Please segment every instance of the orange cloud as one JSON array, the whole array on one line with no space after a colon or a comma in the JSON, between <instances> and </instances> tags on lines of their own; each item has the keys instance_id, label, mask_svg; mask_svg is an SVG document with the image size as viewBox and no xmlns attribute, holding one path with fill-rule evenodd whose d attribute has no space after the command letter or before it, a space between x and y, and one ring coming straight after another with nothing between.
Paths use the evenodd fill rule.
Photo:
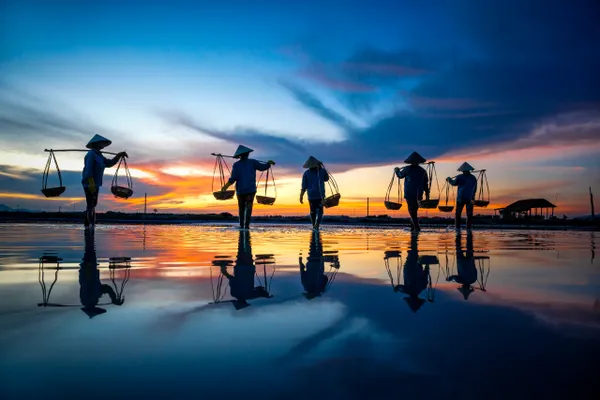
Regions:
<instances>
[{"instance_id":1,"label":"orange cloud","mask_svg":"<svg viewBox=\"0 0 600 400\"><path fill-rule=\"evenodd\" d=\"M0 192L0 198L20 199L29 200L44 200L64 202L76 202L81 201L85 199L84 197L65 197L47 198L42 195L27 194L23 193L12 193Z\"/></svg>"}]
</instances>

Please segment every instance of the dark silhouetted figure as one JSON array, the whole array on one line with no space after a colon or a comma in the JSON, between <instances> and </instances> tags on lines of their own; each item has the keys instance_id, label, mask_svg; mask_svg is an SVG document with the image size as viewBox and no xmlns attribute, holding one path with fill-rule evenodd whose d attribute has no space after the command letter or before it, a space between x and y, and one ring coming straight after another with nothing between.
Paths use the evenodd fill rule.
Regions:
<instances>
[{"instance_id":1,"label":"dark silhouetted figure","mask_svg":"<svg viewBox=\"0 0 600 400\"><path fill-rule=\"evenodd\" d=\"M228 272L226 264L221 266L221 273L229 279L229 283L231 296L235 298L234 305L237 309L241 309L251 305L246 301L258 298L268 298L272 297L264 286L255 286L255 279L256 269L252 253L250 233L246 231L239 232L238 250L234 268L234 274L232 275Z\"/></svg>"},{"instance_id":2,"label":"dark silhouetted figure","mask_svg":"<svg viewBox=\"0 0 600 400\"><path fill-rule=\"evenodd\" d=\"M322 242L321 235L318 230L313 230L311 234L311 238L307 260L305 265L302 257L299 257L299 262L301 281L305 291L303 294L309 301L324 294L331 286L340 268L339 256L337 255L337 251L332 251L324 252ZM325 268L326 263L330 264L329 272L326 273Z\"/></svg>"},{"instance_id":3,"label":"dark silhouetted figure","mask_svg":"<svg viewBox=\"0 0 600 400\"><path fill-rule=\"evenodd\" d=\"M85 230L85 242L84 255L81 263L79 272L80 294L80 301L83 306L81 309L91 318L106 312L106 310L97 306L101 297L105 294L108 294L113 304L118 305L123 304L122 300L118 298L116 293L113 288L108 285L101 283L97 260L95 244L95 236L93 230Z\"/></svg>"},{"instance_id":4,"label":"dark silhouetted figure","mask_svg":"<svg viewBox=\"0 0 600 400\"><path fill-rule=\"evenodd\" d=\"M418 164L426 163L426 159L416 152L413 152L404 162L409 165L402 168L395 167L395 172L399 179L405 179L404 186L404 197L406 201L411 221L411 231L419 231L420 227L418 217L419 201L423 199L423 193L428 201L430 193L427 171Z\"/></svg>"},{"instance_id":5,"label":"dark silhouetted figure","mask_svg":"<svg viewBox=\"0 0 600 400\"><path fill-rule=\"evenodd\" d=\"M472 232L467 232L467 241L466 252L463 252L462 247L462 238L460 234L456 235L455 247L457 263L457 275L452 275L447 278L448 281L453 281L462 285L458 289L463 295L465 300L468 300L469 295L474 291L473 284L477 282L478 274L476 266L474 254Z\"/></svg>"},{"instance_id":6,"label":"dark silhouetted figure","mask_svg":"<svg viewBox=\"0 0 600 400\"><path fill-rule=\"evenodd\" d=\"M403 278L404 284L397 286L395 290L408 295L409 296L403 298L407 303L410 309L414 312L418 311L426 301L419 297L421 293L428 288L429 280L429 266L423 266L419 260L418 241L418 235L411 235L411 239L406 261L403 270Z\"/></svg>"},{"instance_id":7,"label":"dark silhouetted figure","mask_svg":"<svg viewBox=\"0 0 600 400\"><path fill-rule=\"evenodd\" d=\"M271 165L275 165L274 161L270 160L266 163L249 158L249 154L254 150L240 144L233 157L240 159L233 164L230 180L220 189L225 192L231 185L236 184L236 193L238 201L239 216L240 222L240 229L249 229L251 218L254 199L257 191L256 176L256 171L266 171Z\"/></svg>"},{"instance_id":8,"label":"dark silhouetted figure","mask_svg":"<svg viewBox=\"0 0 600 400\"><path fill-rule=\"evenodd\" d=\"M320 233L317 231L313 231L311 235L311 240L306 264L304 264L301 256L299 259L301 281L305 291L304 296L309 300L322 295L325 291L329 280L325 273L325 260L323 252Z\"/></svg>"},{"instance_id":9,"label":"dark silhouetted figure","mask_svg":"<svg viewBox=\"0 0 600 400\"><path fill-rule=\"evenodd\" d=\"M300 197L300 203L303 204L304 195L307 191L310 210L310 216L312 225L314 229L319 229L323 215L323 202L325 195L325 182L329 181L329 175L319 160L312 156L310 156L303 166L306 170L303 174Z\"/></svg>"},{"instance_id":10,"label":"dark silhouetted figure","mask_svg":"<svg viewBox=\"0 0 600 400\"><path fill-rule=\"evenodd\" d=\"M464 162L457 170L463 173L454 178L449 177L446 179L449 184L458 187L456 200L455 221L456 229L461 229L461 223L462 211L465 206L466 208L466 225L468 230L472 228L473 211L474 207L473 202L477 189L477 178L471 173L474 169L471 165L466 162Z\"/></svg>"},{"instance_id":11,"label":"dark silhouetted figure","mask_svg":"<svg viewBox=\"0 0 600 400\"><path fill-rule=\"evenodd\" d=\"M127 157L127 153L123 152L119 153L112 159L108 159L102 155L101 150L110 145L111 141L99 135L95 135L86 146L89 150L84 159L84 168L82 172L82 183L86 199L86 210L84 216L84 224L86 228L95 225L96 219L95 209L98 203L99 191L102 185L104 172L105 168L110 168L117 164L122 157Z\"/></svg>"}]
</instances>

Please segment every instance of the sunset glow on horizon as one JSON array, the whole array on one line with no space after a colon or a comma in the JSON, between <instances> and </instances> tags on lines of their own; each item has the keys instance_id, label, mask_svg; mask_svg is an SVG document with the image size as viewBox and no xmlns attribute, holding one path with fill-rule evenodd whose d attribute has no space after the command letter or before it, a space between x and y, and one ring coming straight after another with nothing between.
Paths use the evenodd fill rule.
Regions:
<instances>
[{"instance_id":1,"label":"sunset glow on horizon","mask_svg":"<svg viewBox=\"0 0 600 400\"><path fill-rule=\"evenodd\" d=\"M81 179L84 153L56 153L67 191L58 199L46 199L40 192L42 172L48 155L43 149L82 149L95 132L113 140L108 152L128 151L135 195L128 200L117 200L109 193L114 168L106 170L98 210L141 212L146 192L150 212L203 213L237 212L237 201L216 201L211 192L220 188L218 176L213 186L214 153L232 154L239 143L253 148L255 159L276 161L277 200L274 206L255 205L254 215L306 215L309 207L298 202L303 163L311 154L324 162L338 182L342 199L339 207L326 210L326 215L365 216L368 197L371 215L408 216L406 206L392 213L382 203L393 171L414 150L436 163L439 186L466 160L478 169L486 169L491 189L491 205L475 211L484 215L519 199L544 198L557 205L556 216L589 215L589 189L600 191L600 54L596 49L600 28L585 9L573 8L566 19L563 3L552 1L542 10L515 0L493 5L463 0L452 6L440 1L436 7L401 1L354 2L346 7L335 1L293 3L228 1L114 2L28 1L0 1L0 167L0 203L12 208L52 211L85 208ZM432 197L446 201L434 185ZM428 215L449 215L430 210Z\"/></svg>"}]
</instances>

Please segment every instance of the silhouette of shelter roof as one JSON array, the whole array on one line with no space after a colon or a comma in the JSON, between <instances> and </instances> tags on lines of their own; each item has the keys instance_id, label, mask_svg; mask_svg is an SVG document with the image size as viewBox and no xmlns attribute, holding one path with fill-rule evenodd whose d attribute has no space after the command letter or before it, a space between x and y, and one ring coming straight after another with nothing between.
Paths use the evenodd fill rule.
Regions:
<instances>
[{"instance_id":1,"label":"silhouette of shelter roof","mask_svg":"<svg viewBox=\"0 0 600 400\"><path fill-rule=\"evenodd\" d=\"M528 211L532 209L540 208L554 208L558 207L545 199L525 199L523 200L519 200L503 208L496 209L496 211L515 212L524 212Z\"/></svg>"}]
</instances>

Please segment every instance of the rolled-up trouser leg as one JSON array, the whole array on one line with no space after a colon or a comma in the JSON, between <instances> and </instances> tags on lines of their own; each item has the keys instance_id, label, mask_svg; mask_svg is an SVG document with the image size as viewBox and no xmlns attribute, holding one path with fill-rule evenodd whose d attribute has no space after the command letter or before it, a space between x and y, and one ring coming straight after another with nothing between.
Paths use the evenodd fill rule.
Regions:
<instances>
[{"instance_id":1,"label":"rolled-up trouser leg","mask_svg":"<svg viewBox=\"0 0 600 400\"><path fill-rule=\"evenodd\" d=\"M238 203L238 207L240 226L241 229L249 228L251 217L255 193L251 193L247 194L237 194Z\"/></svg>"},{"instance_id":2,"label":"rolled-up trouser leg","mask_svg":"<svg viewBox=\"0 0 600 400\"><path fill-rule=\"evenodd\" d=\"M469 203L470 204L466 204L466 214L467 218L466 221L467 229L472 229L473 215L474 208L473 204Z\"/></svg>"},{"instance_id":3,"label":"rolled-up trouser leg","mask_svg":"<svg viewBox=\"0 0 600 400\"><path fill-rule=\"evenodd\" d=\"M90 224L95 224L95 209L98 203L98 196L99 188L96 189L95 193L90 192L87 187L84 187L84 191L86 199L86 210L84 214L84 224L87 228Z\"/></svg>"},{"instance_id":4,"label":"rolled-up trouser leg","mask_svg":"<svg viewBox=\"0 0 600 400\"><path fill-rule=\"evenodd\" d=\"M240 228L244 228L244 224L245 208L246 195L243 195L237 194L238 206L238 211Z\"/></svg>"},{"instance_id":5,"label":"rolled-up trouser leg","mask_svg":"<svg viewBox=\"0 0 600 400\"><path fill-rule=\"evenodd\" d=\"M313 201L309 200L310 216L311 224L314 228L314 226L316 222L316 209L314 204Z\"/></svg>"},{"instance_id":6,"label":"rolled-up trouser leg","mask_svg":"<svg viewBox=\"0 0 600 400\"><path fill-rule=\"evenodd\" d=\"M462 211L465 205L464 203L459 201L459 202L456 203L455 216L455 225L456 229L460 229L461 227Z\"/></svg>"},{"instance_id":7,"label":"rolled-up trouser leg","mask_svg":"<svg viewBox=\"0 0 600 400\"><path fill-rule=\"evenodd\" d=\"M254 199L256 193L251 193L247 195L246 204L246 208L244 222L244 228L248 229L250 225L253 208Z\"/></svg>"},{"instance_id":8,"label":"rolled-up trouser leg","mask_svg":"<svg viewBox=\"0 0 600 400\"><path fill-rule=\"evenodd\" d=\"M415 199L406 199L408 210L411 219L412 229L410 230L420 230L420 227L418 219L418 213L419 205L417 200Z\"/></svg>"},{"instance_id":9,"label":"rolled-up trouser leg","mask_svg":"<svg viewBox=\"0 0 600 400\"><path fill-rule=\"evenodd\" d=\"M310 206L311 221L313 225L313 227L319 227L322 220L323 214L323 208L322 199L318 199L316 200L309 200Z\"/></svg>"}]
</instances>

